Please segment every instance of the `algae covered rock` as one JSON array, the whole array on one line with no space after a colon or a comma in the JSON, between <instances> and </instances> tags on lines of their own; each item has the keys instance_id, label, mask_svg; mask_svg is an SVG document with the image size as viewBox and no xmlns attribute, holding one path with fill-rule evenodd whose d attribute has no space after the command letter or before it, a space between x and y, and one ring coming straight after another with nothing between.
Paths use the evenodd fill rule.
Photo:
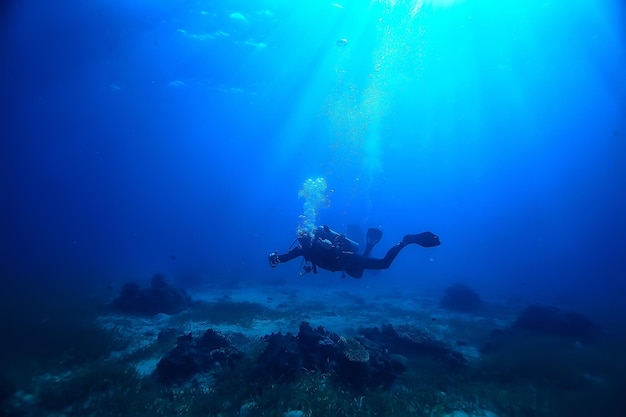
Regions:
<instances>
[{"instance_id":1,"label":"algae covered rock","mask_svg":"<svg viewBox=\"0 0 626 417\"><path fill-rule=\"evenodd\" d=\"M184 290L173 286L167 282L162 274L155 274L151 281L151 286L146 288L140 287L137 283L131 282L124 284L118 297L112 302L111 306L117 310L126 313L153 315L161 313L170 314L174 314L182 311L188 308L192 305L192 300L188 293Z\"/></svg>"},{"instance_id":2,"label":"algae covered rock","mask_svg":"<svg viewBox=\"0 0 626 417\"><path fill-rule=\"evenodd\" d=\"M445 293L440 302L440 306L445 309L467 313L473 313L478 311L482 308L483 303L477 293L467 286L463 284L456 284L446 289Z\"/></svg>"},{"instance_id":3,"label":"algae covered rock","mask_svg":"<svg viewBox=\"0 0 626 417\"><path fill-rule=\"evenodd\" d=\"M208 329L200 338L194 339L191 333L178 337L176 347L169 352L158 362L155 373L160 382L168 383L180 382L193 376L198 373L231 366L243 356L239 350L232 346L224 336L212 329Z\"/></svg>"},{"instance_id":4,"label":"algae covered rock","mask_svg":"<svg viewBox=\"0 0 626 417\"><path fill-rule=\"evenodd\" d=\"M415 356L424 355L436 357L441 359L453 369L460 369L465 368L467 361L462 353L455 351L452 347L445 343L435 339L423 329L418 327L406 324L395 327L391 324L382 325L381 331L377 328L364 328L359 331L365 338L385 345L390 351L411 357Z\"/></svg>"},{"instance_id":5,"label":"algae covered rock","mask_svg":"<svg viewBox=\"0 0 626 417\"><path fill-rule=\"evenodd\" d=\"M526 308L516 320L513 324L512 329L525 330L540 334L549 334L567 337L579 340L588 340L599 334L599 326L581 314L573 311L564 311L554 307L543 306L539 305L533 305Z\"/></svg>"},{"instance_id":6,"label":"algae covered rock","mask_svg":"<svg viewBox=\"0 0 626 417\"><path fill-rule=\"evenodd\" d=\"M357 390L378 387L390 387L394 380L404 371L405 367L398 365L398 360L393 358L391 353L382 345L374 341L370 341L360 336L354 337L341 337L320 327L314 328L304 321L295 337L291 332L284 335L280 333L268 335L264 339L267 344L258 361L259 372L271 375L276 378L289 380L304 369L314 369L333 376L339 383Z\"/></svg>"}]
</instances>

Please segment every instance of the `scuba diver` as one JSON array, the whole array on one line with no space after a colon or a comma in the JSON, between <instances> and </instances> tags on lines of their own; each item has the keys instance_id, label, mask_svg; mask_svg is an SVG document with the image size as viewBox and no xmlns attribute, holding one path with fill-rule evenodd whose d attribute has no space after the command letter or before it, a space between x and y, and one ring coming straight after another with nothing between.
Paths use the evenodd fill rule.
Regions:
<instances>
[{"instance_id":1,"label":"scuba diver","mask_svg":"<svg viewBox=\"0 0 626 417\"><path fill-rule=\"evenodd\" d=\"M362 255L358 255L359 245L347 237L332 230L327 226L319 226L310 234L301 232L292 247L287 253L278 255L278 250L270 254L268 258L270 266L274 268L280 263L292 260L300 256L304 258L304 264L302 274L309 272L317 273L317 267L331 271L342 271L354 278L361 278L365 269L380 270L387 269L402 249L409 244L417 244L423 247L432 247L440 245L439 237L431 232L425 232L407 235L398 243L389 249L384 258L370 258L369 254L382 237L383 232L379 229L373 228L368 229L366 248Z\"/></svg>"}]
</instances>

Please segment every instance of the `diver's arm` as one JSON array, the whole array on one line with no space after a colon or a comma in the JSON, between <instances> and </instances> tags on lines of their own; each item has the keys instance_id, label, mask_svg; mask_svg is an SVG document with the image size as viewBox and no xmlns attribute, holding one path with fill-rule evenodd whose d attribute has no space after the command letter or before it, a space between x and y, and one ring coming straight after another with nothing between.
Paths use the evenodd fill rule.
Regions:
<instances>
[{"instance_id":1,"label":"diver's arm","mask_svg":"<svg viewBox=\"0 0 626 417\"><path fill-rule=\"evenodd\" d=\"M271 253L268 258L269 263L272 268L277 266L280 262L287 262L296 258L303 255L303 250L301 246L299 246L283 254L278 255L278 251Z\"/></svg>"}]
</instances>

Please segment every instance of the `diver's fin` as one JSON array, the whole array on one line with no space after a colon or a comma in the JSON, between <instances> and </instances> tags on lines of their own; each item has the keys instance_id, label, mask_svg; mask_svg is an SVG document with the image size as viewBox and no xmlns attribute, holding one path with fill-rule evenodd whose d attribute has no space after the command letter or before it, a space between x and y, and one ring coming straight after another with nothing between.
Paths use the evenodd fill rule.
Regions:
<instances>
[{"instance_id":1,"label":"diver's fin","mask_svg":"<svg viewBox=\"0 0 626 417\"><path fill-rule=\"evenodd\" d=\"M366 241L367 241L365 250L363 254L364 257L368 257L371 252L373 248L381 239L383 234L382 230L375 228L369 228L367 232L367 237Z\"/></svg>"},{"instance_id":2,"label":"diver's fin","mask_svg":"<svg viewBox=\"0 0 626 417\"><path fill-rule=\"evenodd\" d=\"M377 244L381 239L383 234L383 231L379 229L375 228L369 228L367 232L367 245L369 246L373 246Z\"/></svg>"},{"instance_id":3,"label":"diver's fin","mask_svg":"<svg viewBox=\"0 0 626 417\"><path fill-rule=\"evenodd\" d=\"M430 232L424 232L417 234L412 234L406 235L403 239L404 244L417 244L424 247L432 247L440 245L441 243L438 236Z\"/></svg>"}]
</instances>

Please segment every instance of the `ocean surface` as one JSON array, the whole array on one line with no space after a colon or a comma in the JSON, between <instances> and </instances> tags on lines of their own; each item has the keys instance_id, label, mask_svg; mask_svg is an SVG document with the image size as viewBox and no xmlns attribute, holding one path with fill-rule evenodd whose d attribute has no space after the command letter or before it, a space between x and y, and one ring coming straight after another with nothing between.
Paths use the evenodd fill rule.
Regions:
<instances>
[{"instance_id":1,"label":"ocean surface","mask_svg":"<svg viewBox=\"0 0 626 417\"><path fill-rule=\"evenodd\" d=\"M525 1L451 0L193 0L6 0L0 4L0 335L0 416L518 416L625 416L626 406L626 5L620 0ZM388 269L365 270L361 279L352 278L346 255L363 262L382 258L398 244L401 250ZM317 243L317 254L275 261L292 249L309 248L306 238ZM441 245L413 244L403 237L424 232L436 234ZM370 227L384 232L368 258L362 257ZM333 231L327 239L314 234L324 225Z\"/></svg>"}]
</instances>

